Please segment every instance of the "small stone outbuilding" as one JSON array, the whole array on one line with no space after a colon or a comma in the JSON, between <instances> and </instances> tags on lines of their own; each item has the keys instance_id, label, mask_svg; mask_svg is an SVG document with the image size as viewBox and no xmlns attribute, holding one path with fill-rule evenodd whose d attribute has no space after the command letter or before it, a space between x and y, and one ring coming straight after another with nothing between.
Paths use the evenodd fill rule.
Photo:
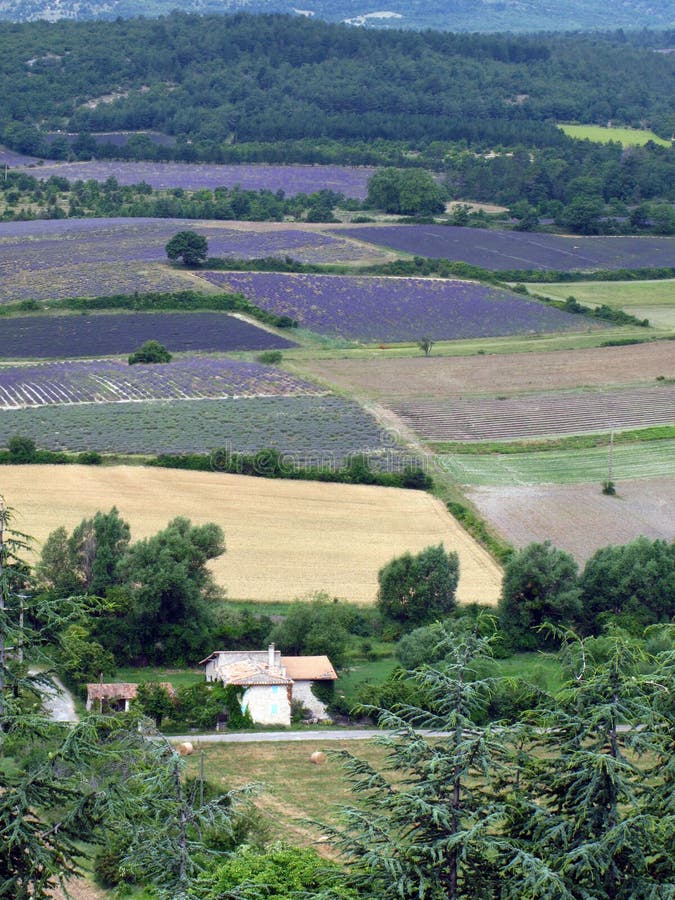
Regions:
<instances>
[{"instance_id":1,"label":"small stone outbuilding","mask_svg":"<svg viewBox=\"0 0 675 900\"><path fill-rule=\"evenodd\" d=\"M87 685L87 694L86 707L87 711L106 712L124 712L129 711L131 701L137 698L138 684L134 683L96 683ZM176 694L171 683L160 683L172 698Z\"/></svg>"}]
</instances>

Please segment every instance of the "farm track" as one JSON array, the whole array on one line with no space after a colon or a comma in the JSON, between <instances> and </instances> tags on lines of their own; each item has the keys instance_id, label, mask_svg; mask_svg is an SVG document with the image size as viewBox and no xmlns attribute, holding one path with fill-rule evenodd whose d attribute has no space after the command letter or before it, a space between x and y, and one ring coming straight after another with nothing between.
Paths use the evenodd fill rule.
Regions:
<instances>
[{"instance_id":1,"label":"farm track","mask_svg":"<svg viewBox=\"0 0 675 900\"><path fill-rule=\"evenodd\" d=\"M574 393L544 394L504 399L443 400L413 401L403 404L392 403L392 408L405 424L428 441L464 441L503 440L626 429L658 424L667 424L675 421L675 385L639 389Z\"/></svg>"}]
</instances>

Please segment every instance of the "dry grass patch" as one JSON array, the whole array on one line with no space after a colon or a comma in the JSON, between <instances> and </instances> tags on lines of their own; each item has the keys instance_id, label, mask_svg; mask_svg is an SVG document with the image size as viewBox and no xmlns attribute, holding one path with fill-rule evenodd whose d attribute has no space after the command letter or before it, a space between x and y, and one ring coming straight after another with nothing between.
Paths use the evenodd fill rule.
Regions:
<instances>
[{"instance_id":1,"label":"dry grass patch","mask_svg":"<svg viewBox=\"0 0 675 900\"><path fill-rule=\"evenodd\" d=\"M233 475L137 467L35 466L8 466L0 468L0 493L15 511L15 527L34 536L39 544L60 524L72 529L82 518L115 506L130 524L133 539L144 538L162 529L174 516L184 515L197 524L212 521L223 527L228 551L212 565L214 574L230 598L282 602L320 590L354 602L375 602L378 570L395 556L439 543L460 555L459 601L496 603L501 585L501 571L489 554L458 525L439 500L424 492L368 486L260 479Z\"/></svg>"},{"instance_id":2,"label":"dry grass patch","mask_svg":"<svg viewBox=\"0 0 675 900\"><path fill-rule=\"evenodd\" d=\"M355 805L355 796L351 793L339 761L329 755L325 765L313 765L309 758L315 750L347 750L381 768L385 760L385 749L372 741L321 741L321 735L317 733L316 742L265 742L245 744L205 744L205 778L222 789L231 789L252 783L260 784L260 791L255 801L270 829L271 836L301 846L312 844L321 838L321 828L308 824L307 820L337 824L340 806ZM199 754L188 759L188 774L199 775Z\"/></svg>"}]
</instances>

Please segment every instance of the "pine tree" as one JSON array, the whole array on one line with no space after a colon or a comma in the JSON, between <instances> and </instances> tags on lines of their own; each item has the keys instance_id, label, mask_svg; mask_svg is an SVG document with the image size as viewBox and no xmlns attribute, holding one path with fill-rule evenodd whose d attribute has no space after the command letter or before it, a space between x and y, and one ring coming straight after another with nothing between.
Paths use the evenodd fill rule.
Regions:
<instances>
[{"instance_id":1,"label":"pine tree","mask_svg":"<svg viewBox=\"0 0 675 900\"><path fill-rule=\"evenodd\" d=\"M440 898L489 898L501 896L499 868L504 856L504 842L500 833L504 807L492 789L508 757L507 736L503 730L475 725L484 717L491 690L491 680L475 678L475 663L490 656L490 639L472 634L456 636L445 634L444 647L448 654L439 668L421 668L410 674L430 701L428 708L409 706L379 713L380 726L394 731L378 740L387 750L387 765L383 772L346 752L340 754L354 791L362 801L362 806L345 810L346 826L327 830L353 865L353 881L382 900L436 900Z\"/></svg>"},{"instance_id":2,"label":"pine tree","mask_svg":"<svg viewBox=\"0 0 675 900\"><path fill-rule=\"evenodd\" d=\"M663 796L662 776L653 765L664 753L670 732L659 703L673 692L672 672L660 683L652 676L656 661L647 657L642 644L617 631L597 641L586 641L568 635L566 650L575 674L557 697L556 709L539 718L531 731L532 751L523 772L525 782L522 806L512 807L507 831L518 847L523 859L513 861L509 871L513 876L530 877L544 871L557 874L565 886L564 896L592 900L647 900L675 896L674 864L654 864L669 854L667 839L673 837L673 811L654 801ZM519 897L560 896L522 889Z\"/></svg>"}]
</instances>

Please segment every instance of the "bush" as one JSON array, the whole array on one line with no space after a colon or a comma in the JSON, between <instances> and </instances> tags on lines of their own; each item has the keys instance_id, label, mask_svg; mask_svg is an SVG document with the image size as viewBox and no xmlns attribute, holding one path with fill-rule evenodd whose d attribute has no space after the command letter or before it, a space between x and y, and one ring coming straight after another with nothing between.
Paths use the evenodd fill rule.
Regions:
<instances>
[{"instance_id":1,"label":"bush","mask_svg":"<svg viewBox=\"0 0 675 900\"><path fill-rule=\"evenodd\" d=\"M283 357L281 351L277 350L267 350L260 353L256 356L256 360L260 363L265 364L270 364L275 365L281 363Z\"/></svg>"},{"instance_id":2,"label":"bush","mask_svg":"<svg viewBox=\"0 0 675 900\"><path fill-rule=\"evenodd\" d=\"M34 440L28 437L20 435L16 435L10 438L7 445L11 461L15 463L25 463L33 461L36 456L36 445Z\"/></svg>"},{"instance_id":3,"label":"bush","mask_svg":"<svg viewBox=\"0 0 675 900\"><path fill-rule=\"evenodd\" d=\"M129 365L140 364L168 363L172 360L172 354L162 344L154 340L148 340L136 351L128 357L128 361Z\"/></svg>"},{"instance_id":4,"label":"bush","mask_svg":"<svg viewBox=\"0 0 675 900\"><path fill-rule=\"evenodd\" d=\"M100 465L102 462L102 455L96 451L83 451L77 455L77 462L82 465Z\"/></svg>"}]
</instances>

